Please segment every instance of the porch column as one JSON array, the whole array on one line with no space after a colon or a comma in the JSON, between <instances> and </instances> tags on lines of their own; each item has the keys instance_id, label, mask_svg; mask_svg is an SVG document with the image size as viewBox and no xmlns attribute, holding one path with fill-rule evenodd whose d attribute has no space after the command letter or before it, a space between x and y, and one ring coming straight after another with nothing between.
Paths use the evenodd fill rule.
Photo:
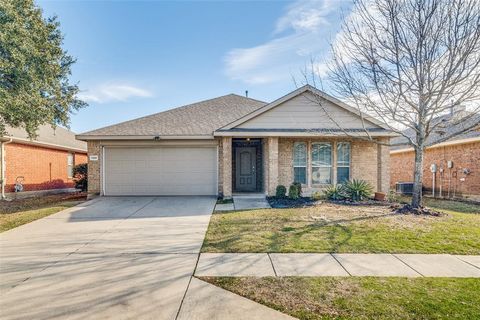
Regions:
<instances>
[{"instance_id":1,"label":"porch column","mask_svg":"<svg viewBox=\"0 0 480 320\"><path fill-rule=\"evenodd\" d=\"M222 147L221 162L222 160L221 171L222 169L221 175L223 190L223 194L224 198L232 198L232 137L222 137Z\"/></svg>"},{"instance_id":2,"label":"porch column","mask_svg":"<svg viewBox=\"0 0 480 320\"><path fill-rule=\"evenodd\" d=\"M268 159L267 168L268 173L267 177L268 181L266 191L269 196L274 196L276 191L276 187L278 186L278 172L279 174L278 165L278 137L268 137L267 150L268 157L265 157Z\"/></svg>"}]
</instances>

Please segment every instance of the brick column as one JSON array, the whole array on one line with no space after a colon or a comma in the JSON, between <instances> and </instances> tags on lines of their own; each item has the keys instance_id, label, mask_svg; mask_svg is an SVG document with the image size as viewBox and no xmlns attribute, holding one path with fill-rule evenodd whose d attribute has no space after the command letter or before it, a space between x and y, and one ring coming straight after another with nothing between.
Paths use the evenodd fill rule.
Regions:
<instances>
[{"instance_id":1,"label":"brick column","mask_svg":"<svg viewBox=\"0 0 480 320\"><path fill-rule=\"evenodd\" d=\"M378 144L377 156L378 160L378 164L377 177L378 177L377 186L378 191L388 193L390 186L390 150L389 146ZM389 143L390 138L382 138L379 142L385 143Z\"/></svg>"},{"instance_id":2,"label":"brick column","mask_svg":"<svg viewBox=\"0 0 480 320\"><path fill-rule=\"evenodd\" d=\"M222 160L221 158L222 163L221 168L222 168L222 172L221 176L222 180L223 194L224 198L232 198L232 137L222 137Z\"/></svg>"},{"instance_id":3,"label":"brick column","mask_svg":"<svg viewBox=\"0 0 480 320\"><path fill-rule=\"evenodd\" d=\"M278 186L278 171L279 173L278 166L278 137L268 137L268 147L267 151L268 155L268 161L267 165L268 177L267 191L269 196L275 195L277 184Z\"/></svg>"},{"instance_id":4,"label":"brick column","mask_svg":"<svg viewBox=\"0 0 480 320\"><path fill-rule=\"evenodd\" d=\"M88 193L89 197L95 196L100 194L101 190L101 173L100 169L102 158L100 143L99 141L88 141L87 146L88 156L93 155L99 156L97 161L92 161L88 160Z\"/></svg>"}]
</instances>

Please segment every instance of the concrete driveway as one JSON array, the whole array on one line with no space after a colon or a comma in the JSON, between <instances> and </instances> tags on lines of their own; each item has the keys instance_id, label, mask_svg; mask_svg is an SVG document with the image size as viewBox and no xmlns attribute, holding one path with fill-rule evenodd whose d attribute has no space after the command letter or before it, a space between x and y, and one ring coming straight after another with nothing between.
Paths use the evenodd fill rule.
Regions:
<instances>
[{"instance_id":1,"label":"concrete driveway","mask_svg":"<svg viewBox=\"0 0 480 320\"><path fill-rule=\"evenodd\" d=\"M175 319L193 272L215 202L215 198L203 197L108 197L93 200L48 217L0 234L0 319Z\"/></svg>"}]
</instances>

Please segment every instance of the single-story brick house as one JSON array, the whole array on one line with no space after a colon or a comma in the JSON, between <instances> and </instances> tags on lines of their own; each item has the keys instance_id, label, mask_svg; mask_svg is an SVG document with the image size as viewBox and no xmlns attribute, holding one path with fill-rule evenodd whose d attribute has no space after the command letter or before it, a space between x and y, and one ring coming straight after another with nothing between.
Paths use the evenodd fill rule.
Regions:
<instances>
[{"instance_id":1,"label":"single-story brick house","mask_svg":"<svg viewBox=\"0 0 480 320\"><path fill-rule=\"evenodd\" d=\"M17 181L23 185L22 195L40 194L46 191L53 192L66 191L66 189L73 188L72 171L74 165L87 162L87 143L75 139L75 133L61 127L53 128L49 125L44 125L39 128L36 139L30 139L24 129L6 127L7 135L0 137L1 173L2 197L8 197L13 195Z\"/></svg>"},{"instance_id":2,"label":"single-story brick house","mask_svg":"<svg viewBox=\"0 0 480 320\"><path fill-rule=\"evenodd\" d=\"M367 141L365 127L371 137L387 143L394 134L373 118L363 116L364 122L357 110L334 98L310 86L304 86L270 103L232 94L196 103L77 135L77 139L87 141L89 158L89 192L102 195L215 195L231 197L232 193L251 192L273 195L278 184L288 186L294 181L301 182L306 194L346 179L363 179L371 183L376 190L388 192L389 184L389 148L385 145ZM339 129L338 122L344 130Z\"/></svg>"},{"instance_id":3,"label":"single-story brick house","mask_svg":"<svg viewBox=\"0 0 480 320\"><path fill-rule=\"evenodd\" d=\"M455 125L441 130L437 130L426 141L433 144L425 150L423 173L423 189L426 194L432 195L435 188L435 196L439 197L454 198L462 197L480 201L480 128L463 133L446 141L435 143L441 139L443 135L455 132ZM402 145L407 140L403 137L392 138L392 144L401 144L392 147L390 152L391 172L391 187L395 189L395 184L399 182L413 182L414 150L406 144ZM435 118L433 124L443 121L447 123L458 114L462 115L466 110L461 107L452 108L451 113ZM408 136L415 135L411 129L404 132ZM479 115L472 115L473 121L480 121ZM431 165L436 165L436 172L431 171Z\"/></svg>"}]
</instances>

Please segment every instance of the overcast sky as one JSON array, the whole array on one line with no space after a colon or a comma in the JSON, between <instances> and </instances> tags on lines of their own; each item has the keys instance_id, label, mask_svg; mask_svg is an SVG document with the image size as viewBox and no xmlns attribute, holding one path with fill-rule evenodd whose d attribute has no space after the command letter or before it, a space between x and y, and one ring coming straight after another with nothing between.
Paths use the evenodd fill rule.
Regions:
<instances>
[{"instance_id":1,"label":"overcast sky","mask_svg":"<svg viewBox=\"0 0 480 320\"><path fill-rule=\"evenodd\" d=\"M296 88L292 78L301 78L300 71L313 56L320 64L328 57L329 44L339 30L341 19L349 12L351 5L349 0L323 0L319 1L265 1L261 2L245 1L206 2L122 1L37 1L46 16L57 15L61 23L61 28L65 36L65 48L78 59L73 69L72 81L79 82L81 97L90 104L72 117L71 129L78 133L195 102L231 93L243 94L248 89L250 97L269 102Z\"/></svg>"}]
</instances>

